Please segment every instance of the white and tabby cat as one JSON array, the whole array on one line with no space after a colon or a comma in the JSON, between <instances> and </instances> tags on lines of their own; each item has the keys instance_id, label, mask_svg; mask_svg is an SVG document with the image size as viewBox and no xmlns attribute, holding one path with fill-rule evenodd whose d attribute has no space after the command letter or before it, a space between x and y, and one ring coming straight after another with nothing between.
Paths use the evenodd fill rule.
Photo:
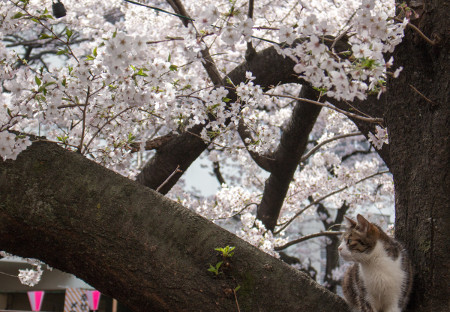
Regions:
<instances>
[{"instance_id":1,"label":"white and tabby cat","mask_svg":"<svg viewBox=\"0 0 450 312\"><path fill-rule=\"evenodd\" d=\"M341 256L344 260L356 262L345 273L342 285L345 299L354 311L363 312L400 312L404 310L408 302L408 298L412 287L413 269L405 250L400 243L383 232L379 226L371 223L362 216L358 214L357 222L348 218L350 225L345 233L338 249Z\"/></svg>"}]
</instances>

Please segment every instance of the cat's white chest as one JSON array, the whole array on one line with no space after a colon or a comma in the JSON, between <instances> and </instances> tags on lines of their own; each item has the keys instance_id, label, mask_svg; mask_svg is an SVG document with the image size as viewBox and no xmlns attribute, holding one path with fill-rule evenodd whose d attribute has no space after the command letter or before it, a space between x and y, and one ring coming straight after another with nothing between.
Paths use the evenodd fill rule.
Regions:
<instances>
[{"instance_id":1,"label":"cat's white chest","mask_svg":"<svg viewBox=\"0 0 450 312\"><path fill-rule=\"evenodd\" d=\"M397 311L398 303L401 297L403 279L405 278L403 270L401 268L401 256L394 260L392 258L388 257L382 245L378 243L374 249L372 255L372 261L364 264L360 264L362 277L371 303L377 311Z\"/></svg>"}]
</instances>

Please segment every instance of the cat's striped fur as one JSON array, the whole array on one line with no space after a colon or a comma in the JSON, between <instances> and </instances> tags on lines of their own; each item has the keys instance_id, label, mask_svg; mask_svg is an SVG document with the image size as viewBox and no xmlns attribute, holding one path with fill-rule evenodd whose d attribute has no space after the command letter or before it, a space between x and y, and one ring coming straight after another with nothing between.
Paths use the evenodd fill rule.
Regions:
<instances>
[{"instance_id":1,"label":"cat's striped fur","mask_svg":"<svg viewBox=\"0 0 450 312\"><path fill-rule=\"evenodd\" d=\"M400 243L383 232L380 227L367 221L363 216L358 215L356 221L347 218L350 224L342 239L339 249L340 256L348 261L355 262L345 273L342 285L345 298L354 311L363 312L402 312L406 307L412 286L413 274L412 266L406 252Z\"/></svg>"}]
</instances>

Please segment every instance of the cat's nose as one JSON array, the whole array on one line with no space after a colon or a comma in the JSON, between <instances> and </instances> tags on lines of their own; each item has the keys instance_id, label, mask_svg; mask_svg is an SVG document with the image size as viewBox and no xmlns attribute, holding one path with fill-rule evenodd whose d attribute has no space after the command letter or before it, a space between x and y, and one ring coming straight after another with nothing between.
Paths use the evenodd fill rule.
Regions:
<instances>
[{"instance_id":1,"label":"cat's nose","mask_svg":"<svg viewBox=\"0 0 450 312\"><path fill-rule=\"evenodd\" d=\"M339 246L338 249L339 253L343 248L342 246Z\"/></svg>"}]
</instances>

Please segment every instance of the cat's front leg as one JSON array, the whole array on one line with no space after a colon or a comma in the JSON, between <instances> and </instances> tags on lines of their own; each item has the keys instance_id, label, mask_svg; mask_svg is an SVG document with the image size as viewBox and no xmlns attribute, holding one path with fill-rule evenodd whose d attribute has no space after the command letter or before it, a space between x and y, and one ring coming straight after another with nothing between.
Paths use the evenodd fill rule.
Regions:
<instances>
[{"instance_id":1,"label":"cat's front leg","mask_svg":"<svg viewBox=\"0 0 450 312\"><path fill-rule=\"evenodd\" d=\"M394 306L395 305L391 306L386 309L385 308L385 312L401 312L401 309L397 306L396 305Z\"/></svg>"},{"instance_id":2,"label":"cat's front leg","mask_svg":"<svg viewBox=\"0 0 450 312\"><path fill-rule=\"evenodd\" d=\"M370 303L366 302L362 303L361 309L356 312L376 312L376 310L371 307Z\"/></svg>"}]
</instances>

